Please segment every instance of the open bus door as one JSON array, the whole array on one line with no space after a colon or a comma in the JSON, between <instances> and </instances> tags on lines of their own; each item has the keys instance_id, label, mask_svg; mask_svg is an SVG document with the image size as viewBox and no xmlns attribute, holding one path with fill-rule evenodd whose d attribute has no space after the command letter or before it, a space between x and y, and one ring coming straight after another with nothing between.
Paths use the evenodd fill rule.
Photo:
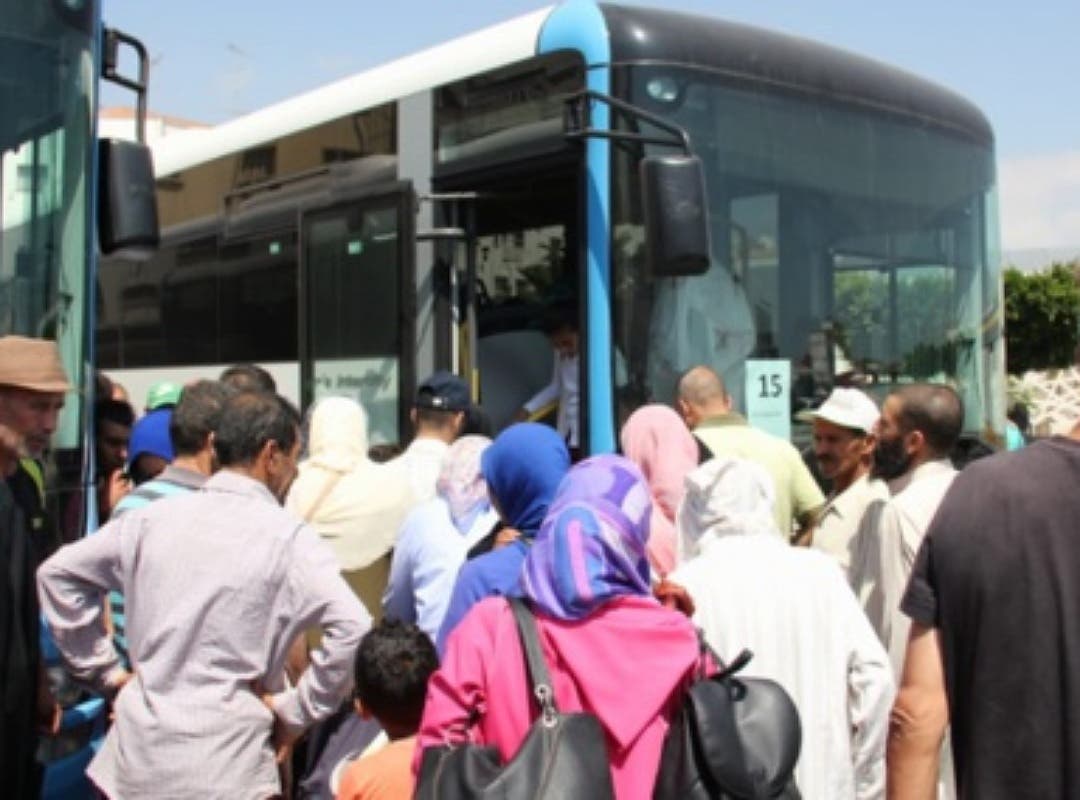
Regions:
<instances>
[{"instance_id":1,"label":"open bus door","mask_svg":"<svg viewBox=\"0 0 1080 800\"><path fill-rule=\"evenodd\" d=\"M368 413L371 444L394 443L407 439L409 394L415 383L415 343L414 194L407 182L372 189L369 193L327 206L305 209L300 216L299 255L299 348L302 404L306 407L323 396L347 396L359 401Z\"/></svg>"},{"instance_id":2,"label":"open bus door","mask_svg":"<svg viewBox=\"0 0 1080 800\"><path fill-rule=\"evenodd\" d=\"M513 422L518 408L552 379L553 352L540 324L546 308L557 302L574 303L580 300L578 183L580 176L577 159L525 161L456 174L437 181L440 219L457 232L457 236L443 235L440 246L441 258L449 265L451 306L449 368L470 379L475 399L480 403L496 433ZM541 417L554 423L554 412Z\"/></svg>"}]
</instances>

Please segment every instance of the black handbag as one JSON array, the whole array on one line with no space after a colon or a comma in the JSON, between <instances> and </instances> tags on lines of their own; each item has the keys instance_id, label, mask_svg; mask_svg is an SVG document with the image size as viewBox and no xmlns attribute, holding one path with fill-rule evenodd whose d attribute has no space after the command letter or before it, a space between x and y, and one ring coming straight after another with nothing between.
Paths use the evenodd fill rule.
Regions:
<instances>
[{"instance_id":1,"label":"black handbag","mask_svg":"<svg viewBox=\"0 0 1080 800\"><path fill-rule=\"evenodd\" d=\"M658 800L799 800L800 796L793 777L801 746L801 728L797 707L782 686L771 680L760 678L737 678L735 674L751 660L753 654L745 650L726 668L702 639L703 665L705 652L711 653L721 670L709 677L700 676L687 692L666 736L653 797Z\"/></svg>"},{"instance_id":2,"label":"black handbag","mask_svg":"<svg viewBox=\"0 0 1080 800\"><path fill-rule=\"evenodd\" d=\"M533 615L521 599L509 599L521 637L530 679L540 712L520 747L508 763L502 765L497 748L468 744L428 747L423 752L415 797L419 800L464 800L472 798L518 800L601 800L614 797L604 731L597 718L589 713L560 713L556 705L551 681L543 656Z\"/></svg>"}]
</instances>

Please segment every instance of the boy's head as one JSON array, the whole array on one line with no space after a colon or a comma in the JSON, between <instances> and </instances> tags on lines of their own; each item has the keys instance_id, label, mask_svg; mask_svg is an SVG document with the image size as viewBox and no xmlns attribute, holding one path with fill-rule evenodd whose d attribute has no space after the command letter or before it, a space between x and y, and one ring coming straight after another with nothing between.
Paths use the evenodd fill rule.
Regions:
<instances>
[{"instance_id":1,"label":"boy's head","mask_svg":"<svg viewBox=\"0 0 1080 800\"><path fill-rule=\"evenodd\" d=\"M416 626L393 619L384 618L365 635L358 648L355 663L355 693L358 711L362 714L374 716L392 738L411 735L418 730L424 706L428 680L438 667L438 657L430 638Z\"/></svg>"},{"instance_id":2,"label":"boy's head","mask_svg":"<svg viewBox=\"0 0 1080 800\"><path fill-rule=\"evenodd\" d=\"M567 358L577 355L579 350L578 319L577 310L574 306L566 304L557 304L546 310L541 323L543 331L549 340L556 353L562 357Z\"/></svg>"}]
</instances>

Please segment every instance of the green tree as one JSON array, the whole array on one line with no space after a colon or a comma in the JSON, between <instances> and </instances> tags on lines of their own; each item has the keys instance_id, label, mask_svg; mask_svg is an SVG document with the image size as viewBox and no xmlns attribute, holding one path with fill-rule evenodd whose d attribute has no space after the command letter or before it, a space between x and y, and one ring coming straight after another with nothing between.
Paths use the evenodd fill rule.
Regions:
<instances>
[{"instance_id":1,"label":"green tree","mask_svg":"<svg viewBox=\"0 0 1080 800\"><path fill-rule=\"evenodd\" d=\"M883 270L860 270L837 273L834 280L834 314L837 325L837 339L852 360L876 362L884 368L894 367L914 378L924 379L955 371L957 332L951 329L954 316L955 278L951 270L938 267L912 267L900 270L896 283L896 319L893 325L889 274ZM889 338L895 328L896 342Z\"/></svg>"},{"instance_id":2,"label":"green tree","mask_svg":"<svg viewBox=\"0 0 1080 800\"><path fill-rule=\"evenodd\" d=\"M1020 374L1028 370L1066 367L1074 363L1080 319L1080 284L1077 279L1080 262L1070 264L1054 263L1049 270L1036 273L1024 273L1014 268L1006 269L1004 282L1007 358L1007 371L1012 374Z\"/></svg>"}]
</instances>

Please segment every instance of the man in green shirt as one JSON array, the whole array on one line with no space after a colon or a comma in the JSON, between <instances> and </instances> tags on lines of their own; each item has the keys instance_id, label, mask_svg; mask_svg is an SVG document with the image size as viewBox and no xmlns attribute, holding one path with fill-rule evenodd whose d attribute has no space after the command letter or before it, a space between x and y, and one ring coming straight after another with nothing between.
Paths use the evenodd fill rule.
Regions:
<instances>
[{"instance_id":1,"label":"man in green shirt","mask_svg":"<svg viewBox=\"0 0 1080 800\"><path fill-rule=\"evenodd\" d=\"M733 410L732 401L720 376L708 366L696 366L685 373L679 380L675 407L694 434L713 454L747 459L763 466L773 479L776 499L774 513L780 532L792 535L792 541L802 541L812 528L825 499L798 452L790 442L750 426L745 418Z\"/></svg>"}]
</instances>

